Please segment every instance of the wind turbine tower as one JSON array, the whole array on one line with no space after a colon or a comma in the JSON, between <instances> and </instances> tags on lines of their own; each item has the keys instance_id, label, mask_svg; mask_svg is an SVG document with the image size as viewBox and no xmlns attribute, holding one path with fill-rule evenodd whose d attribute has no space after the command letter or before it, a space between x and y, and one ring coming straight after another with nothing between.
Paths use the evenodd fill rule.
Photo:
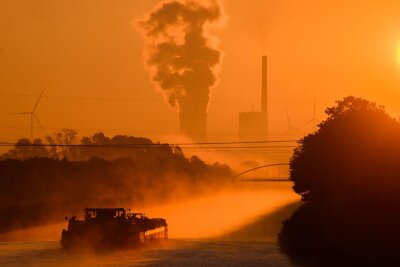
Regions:
<instances>
[{"instance_id":1,"label":"wind turbine tower","mask_svg":"<svg viewBox=\"0 0 400 267\"><path fill-rule=\"evenodd\" d=\"M292 132L293 128L291 122L288 110L286 107L286 113L288 125L288 128L286 132L288 135L290 139L292 136Z\"/></svg>"},{"instance_id":2,"label":"wind turbine tower","mask_svg":"<svg viewBox=\"0 0 400 267\"><path fill-rule=\"evenodd\" d=\"M312 126L312 130L315 131L317 130L317 126L320 121L319 120L316 115L316 98L314 94L313 109L313 115L311 119L300 127L298 128L303 128L311 124Z\"/></svg>"},{"instance_id":3,"label":"wind turbine tower","mask_svg":"<svg viewBox=\"0 0 400 267\"><path fill-rule=\"evenodd\" d=\"M13 113L11 114L20 115L29 115L30 117L30 137L32 141L33 139L33 135L34 123L34 119L43 129L43 127L35 113L37 109L39 103L43 95L45 90L43 90L36 101L36 102L31 112L21 112Z\"/></svg>"}]
</instances>

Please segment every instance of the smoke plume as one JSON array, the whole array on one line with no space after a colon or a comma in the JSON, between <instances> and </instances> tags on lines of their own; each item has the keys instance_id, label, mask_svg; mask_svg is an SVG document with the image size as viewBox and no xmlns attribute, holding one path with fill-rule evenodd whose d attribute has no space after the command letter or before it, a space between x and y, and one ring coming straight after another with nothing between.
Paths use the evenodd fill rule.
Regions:
<instances>
[{"instance_id":1,"label":"smoke plume","mask_svg":"<svg viewBox=\"0 0 400 267\"><path fill-rule=\"evenodd\" d=\"M151 73L152 79L158 88L164 92L168 103L182 113L187 108L191 113L195 104L194 110L206 113L210 94L210 88L216 85L218 68L221 61L221 53L212 42L211 36L208 35L207 30L210 26L215 26L221 21L223 14L220 6L216 0L203 1L187 0L177 0L162 3L149 14L147 18L139 23L145 37L146 47L145 54L147 66Z\"/></svg>"}]
</instances>

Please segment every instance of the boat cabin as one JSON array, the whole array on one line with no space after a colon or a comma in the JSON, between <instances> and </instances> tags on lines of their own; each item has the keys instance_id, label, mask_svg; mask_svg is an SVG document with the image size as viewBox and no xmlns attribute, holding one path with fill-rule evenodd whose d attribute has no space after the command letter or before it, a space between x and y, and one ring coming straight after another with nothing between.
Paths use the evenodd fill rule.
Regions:
<instances>
[{"instance_id":1,"label":"boat cabin","mask_svg":"<svg viewBox=\"0 0 400 267\"><path fill-rule=\"evenodd\" d=\"M113 219L125 219L126 217L126 210L123 208L88 208L84 209L84 217L86 221L94 220Z\"/></svg>"}]
</instances>

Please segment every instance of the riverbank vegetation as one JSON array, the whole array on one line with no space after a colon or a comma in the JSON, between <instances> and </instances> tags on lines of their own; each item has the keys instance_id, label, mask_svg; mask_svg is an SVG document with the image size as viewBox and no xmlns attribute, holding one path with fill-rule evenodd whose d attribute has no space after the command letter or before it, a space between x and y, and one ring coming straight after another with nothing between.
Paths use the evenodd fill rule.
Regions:
<instances>
[{"instance_id":1,"label":"riverbank vegetation","mask_svg":"<svg viewBox=\"0 0 400 267\"><path fill-rule=\"evenodd\" d=\"M101 133L82 138L81 145L75 146L70 146L74 138L70 136L63 141L63 136L59 140L51 141L58 146L43 146L44 142L37 140L32 143L27 139L21 139L16 146L2 156L0 163L0 232L39 225L63 220L64 216L73 214L80 215L82 209L86 207L112 207L116 206L138 208L153 204L158 204L183 197L192 197L202 193L225 187L230 181L232 170L226 165L217 163L213 164L207 164L196 156L186 157L179 147L154 143L150 139L127 136L115 136L110 138Z\"/></svg>"},{"instance_id":2,"label":"riverbank vegetation","mask_svg":"<svg viewBox=\"0 0 400 267\"><path fill-rule=\"evenodd\" d=\"M283 225L279 238L280 247L294 262L309 266L400 266L400 258L397 251L400 234L399 228L400 222L400 122L389 116L383 107L364 99L353 97L346 97L334 106L326 110L327 119L320 124L318 130L300 140L299 145L295 150L290 163L290 177L293 182L293 188L296 193L300 194L304 203Z\"/></svg>"}]
</instances>

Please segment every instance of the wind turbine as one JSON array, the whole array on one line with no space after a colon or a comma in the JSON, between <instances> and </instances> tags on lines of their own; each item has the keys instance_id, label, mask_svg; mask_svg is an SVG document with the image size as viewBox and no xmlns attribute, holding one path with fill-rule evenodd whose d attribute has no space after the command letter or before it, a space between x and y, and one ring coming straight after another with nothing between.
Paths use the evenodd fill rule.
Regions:
<instances>
[{"instance_id":1,"label":"wind turbine","mask_svg":"<svg viewBox=\"0 0 400 267\"><path fill-rule=\"evenodd\" d=\"M317 117L316 116L316 98L314 94L313 112L313 116L312 119L307 122L300 127L301 128L303 128L311 123L312 123L312 126L314 132L316 129L317 123L319 123L319 121Z\"/></svg>"},{"instance_id":2,"label":"wind turbine","mask_svg":"<svg viewBox=\"0 0 400 267\"><path fill-rule=\"evenodd\" d=\"M288 125L288 128L286 132L289 135L290 139L292 135L292 131L294 128L292 126L288 110L286 107L286 113Z\"/></svg>"},{"instance_id":3,"label":"wind turbine","mask_svg":"<svg viewBox=\"0 0 400 267\"><path fill-rule=\"evenodd\" d=\"M39 103L41 99L43 94L44 94L45 90L43 90L39 96L31 112L23 112L13 113L11 114L20 115L29 115L31 120L30 123L30 128L31 140L33 140L33 129L34 119L43 129L43 127L35 113Z\"/></svg>"},{"instance_id":4,"label":"wind turbine","mask_svg":"<svg viewBox=\"0 0 400 267\"><path fill-rule=\"evenodd\" d=\"M297 127L293 127L291 121L288 109L286 107L286 115L287 119L288 127L285 133L283 134L286 134L290 137L288 138L292 138L293 132L294 130L295 132L301 129Z\"/></svg>"}]
</instances>

